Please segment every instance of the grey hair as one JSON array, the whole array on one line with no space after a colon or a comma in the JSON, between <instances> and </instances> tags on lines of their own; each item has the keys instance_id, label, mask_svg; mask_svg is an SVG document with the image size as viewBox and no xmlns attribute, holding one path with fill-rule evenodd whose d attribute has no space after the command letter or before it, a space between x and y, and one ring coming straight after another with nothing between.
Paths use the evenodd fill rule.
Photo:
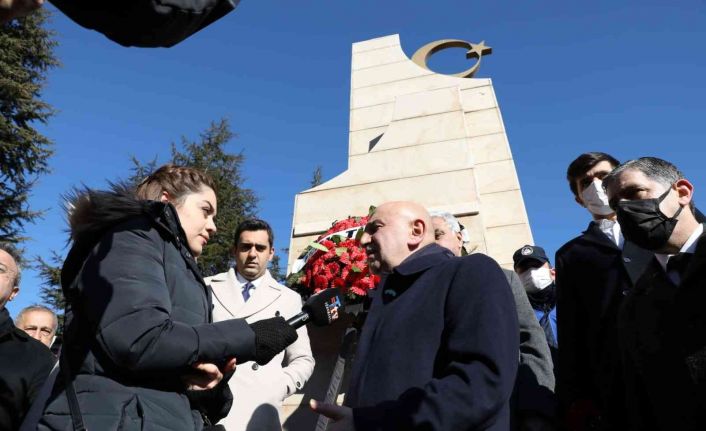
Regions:
<instances>
[{"instance_id":1,"label":"grey hair","mask_svg":"<svg viewBox=\"0 0 706 431\"><path fill-rule=\"evenodd\" d=\"M0 242L0 250L4 251L10 255L14 261L17 268L17 272L14 279L13 286L19 288L20 283L21 279L21 256L19 250L13 244L6 242Z\"/></svg>"},{"instance_id":2,"label":"grey hair","mask_svg":"<svg viewBox=\"0 0 706 431\"><path fill-rule=\"evenodd\" d=\"M653 157L643 157L636 159L630 160L618 166L602 180L607 187L613 183L619 175L628 170L636 170L642 172L646 177L663 185L669 187L680 179L684 178L683 173L673 164L665 160Z\"/></svg>"},{"instance_id":3,"label":"grey hair","mask_svg":"<svg viewBox=\"0 0 706 431\"><path fill-rule=\"evenodd\" d=\"M641 172L648 178L662 185L666 188L670 187L679 180L684 178L684 174L673 164L665 160L654 157L641 157L641 158L630 160L621 164L613 170L605 177L602 180L604 188L607 189L613 184L622 173L629 170L635 170ZM689 205L692 212L694 211L694 202L693 198Z\"/></svg>"},{"instance_id":4,"label":"grey hair","mask_svg":"<svg viewBox=\"0 0 706 431\"><path fill-rule=\"evenodd\" d=\"M452 214L448 212L435 210L429 212L432 218L436 217L441 218L446 222L449 227L453 232L458 233L461 231L461 227L456 217Z\"/></svg>"},{"instance_id":5,"label":"grey hair","mask_svg":"<svg viewBox=\"0 0 706 431\"><path fill-rule=\"evenodd\" d=\"M58 329L58 318L55 312L46 306L36 304L24 308L19 312L16 318L17 323L20 324L25 314L29 312L36 311L41 311L51 313L53 320L53 325L55 333Z\"/></svg>"}]
</instances>

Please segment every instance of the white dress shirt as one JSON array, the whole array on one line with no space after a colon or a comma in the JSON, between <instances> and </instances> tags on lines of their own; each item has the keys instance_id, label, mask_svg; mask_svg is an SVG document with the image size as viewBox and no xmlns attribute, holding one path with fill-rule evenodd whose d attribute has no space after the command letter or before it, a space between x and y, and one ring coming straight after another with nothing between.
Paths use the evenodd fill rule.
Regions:
<instances>
[{"instance_id":1,"label":"white dress shirt","mask_svg":"<svg viewBox=\"0 0 706 431\"><path fill-rule=\"evenodd\" d=\"M596 222L600 230L614 243L622 250L624 242L624 240L618 221L606 219L602 219Z\"/></svg>"}]
</instances>

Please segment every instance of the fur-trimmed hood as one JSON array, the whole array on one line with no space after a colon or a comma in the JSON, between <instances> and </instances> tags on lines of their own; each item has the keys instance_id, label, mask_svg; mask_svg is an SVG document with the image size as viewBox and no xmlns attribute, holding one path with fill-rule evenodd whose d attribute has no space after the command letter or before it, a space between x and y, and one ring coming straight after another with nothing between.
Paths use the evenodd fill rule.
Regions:
<instances>
[{"instance_id":1,"label":"fur-trimmed hood","mask_svg":"<svg viewBox=\"0 0 706 431\"><path fill-rule=\"evenodd\" d=\"M80 270L84 260L90 251L100 240L108 230L134 217L144 216L150 219L156 228L172 237L175 242L186 244L185 235L180 225L176 209L170 204L157 201L141 200L136 198L131 188L121 185L113 185L110 190L103 191L88 189L74 191L71 196L67 197L67 218L69 225L70 239L72 246L62 269L62 287L66 289Z\"/></svg>"},{"instance_id":2,"label":"fur-trimmed hood","mask_svg":"<svg viewBox=\"0 0 706 431\"><path fill-rule=\"evenodd\" d=\"M157 204L163 207L162 203L147 201L141 201L136 198L130 189L124 186L114 185L111 190L103 191L89 189L81 190L76 190L67 199L67 216L69 227L70 239L74 244L99 239L108 228L132 217L155 212L150 210Z\"/></svg>"}]
</instances>

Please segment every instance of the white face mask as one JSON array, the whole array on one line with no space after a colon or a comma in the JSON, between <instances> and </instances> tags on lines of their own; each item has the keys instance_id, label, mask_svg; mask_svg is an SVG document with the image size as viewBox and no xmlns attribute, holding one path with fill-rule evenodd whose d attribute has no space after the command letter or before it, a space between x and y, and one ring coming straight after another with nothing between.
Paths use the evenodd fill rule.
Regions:
<instances>
[{"instance_id":1,"label":"white face mask","mask_svg":"<svg viewBox=\"0 0 706 431\"><path fill-rule=\"evenodd\" d=\"M549 267L542 267L529 269L518 275L527 293L535 293L540 291L551 285L553 281Z\"/></svg>"},{"instance_id":2,"label":"white face mask","mask_svg":"<svg viewBox=\"0 0 706 431\"><path fill-rule=\"evenodd\" d=\"M604 190L600 179L594 179L591 185L584 189L581 195L581 197L588 210L593 214L601 216L611 215L614 211L609 207L607 195Z\"/></svg>"}]
</instances>

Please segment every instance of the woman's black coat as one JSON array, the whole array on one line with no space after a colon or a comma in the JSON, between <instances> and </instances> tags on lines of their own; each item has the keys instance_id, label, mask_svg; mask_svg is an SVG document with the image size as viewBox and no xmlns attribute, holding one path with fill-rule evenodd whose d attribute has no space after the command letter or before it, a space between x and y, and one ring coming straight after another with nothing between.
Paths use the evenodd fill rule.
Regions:
<instances>
[{"instance_id":1,"label":"woman's black coat","mask_svg":"<svg viewBox=\"0 0 706 431\"><path fill-rule=\"evenodd\" d=\"M215 362L234 356L241 362L252 360L254 355L254 334L245 321L238 319L210 324L210 294L189 251L174 206L157 202L139 201L118 193L90 192L78 198L70 216L73 245L62 270L62 287L69 302L64 346L85 426L90 430L202 430L204 413L214 422L228 411L230 404L226 383L197 401L186 390L181 378L196 361ZM39 430L70 430L71 418L67 400L65 379L59 378L41 419Z\"/></svg>"}]
</instances>

